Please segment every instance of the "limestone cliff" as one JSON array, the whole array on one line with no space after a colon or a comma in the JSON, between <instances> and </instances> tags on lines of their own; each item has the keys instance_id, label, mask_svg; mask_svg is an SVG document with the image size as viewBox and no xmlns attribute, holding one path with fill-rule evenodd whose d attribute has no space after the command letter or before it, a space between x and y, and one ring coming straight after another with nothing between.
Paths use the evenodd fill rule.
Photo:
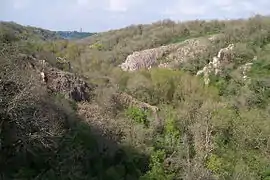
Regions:
<instances>
[{"instance_id":1,"label":"limestone cliff","mask_svg":"<svg viewBox=\"0 0 270 180\"><path fill-rule=\"evenodd\" d=\"M157 48L149 49L141 51L137 51L127 57L125 62L120 65L121 69L125 71L135 71L141 69L148 69L152 67L172 68L188 60L196 57L202 55L211 43L217 39L218 35L214 35L214 36L189 39L182 42L159 47Z\"/></svg>"}]
</instances>

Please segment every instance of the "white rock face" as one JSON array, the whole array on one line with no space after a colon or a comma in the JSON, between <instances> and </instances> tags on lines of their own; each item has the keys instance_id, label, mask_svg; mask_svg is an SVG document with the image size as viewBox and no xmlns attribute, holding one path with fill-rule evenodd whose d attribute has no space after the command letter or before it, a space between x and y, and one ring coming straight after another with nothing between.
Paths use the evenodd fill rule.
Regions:
<instances>
[{"instance_id":1,"label":"white rock face","mask_svg":"<svg viewBox=\"0 0 270 180\"><path fill-rule=\"evenodd\" d=\"M168 68L172 68L176 66L181 63L193 58L199 56L204 53L211 41L208 39L203 38L197 39L189 39L182 42L168 45L159 47L157 48L147 49L142 51L138 51L131 54L127 57L125 62L119 65L120 68L124 71L135 71L141 69L149 69L153 67ZM159 62L160 59L164 60L164 63Z\"/></svg>"},{"instance_id":2,"label":"white rock face","mask_svg":"<svg viewBox=\"0 0 270 180\"><path fill-rule=\"evenodd\" d=\"M247 63L239 67L241 68L238 68L242 71L243 79L246 80L248 79L247 72L249 72L251 70L253 63L254 62L251 62ZM253 61L256 61L257 60L257 56L256 55L253 59Z\"/></svg>"},{"instance_id":3,"label":"white rock face","mask_svg":"<svg viewBox=\"0 0 270 180\"><path fill-rule=\"evenodd\" d=\"M167 47L166 46L162 46L158 48L149 49L137 52L135 52L127 57L125 62L120 65L121 69L124 71L135 71L141 69L149 69L157 65L157 59L161 58L166 51Z\"/></svg>"},{"instance_id":4,"label":"white rock face","mask_svg":"<svg viewBox=\"0 0 270 180\"><path fill-rule=\"evenodd\" d=\"M223 48L219 51L217 56L213 57L213 60L206 65L203 69L198 71L196 75L197 76L204 74L204 81L205 85L208 85L210 82L209 75L212 73L216 74L214 75L219 75L224 67L225 66L233 60L232 53L231 53L234 47L235 47L234 44L230 44L228 47L224 48ZM252 68L253 62L249 62L237 68L241 70L241 72L243 80L248 80L247 73ZM257 56L256 55L253 59L253 61L255 61L257 60Z\"/></svg>"},{"instance_id":5,"label":"white rock face","mask_svg":"<svg viewBox=\"0 0 270 180\"><path fill-rule=\"evenodd\" d=\"M247 78L247 73L251 68L253 64L254 63L246 63L242 68L243 72L242 70L243 78L245 81L248 77Z\"/></svg>"},{"instance_id":6,"label":"white rock face","mask_svg":"<svg viewBox=\"0 0 270 180\"><path fill-rule=\"evenodd\" d=\"M210 83L210 79L209 77L211 73L215 73L213 74L218 75L222 72L222 68L228 63L232 61L232 53L231 53L234 47L234 44L230 44L228 47L220 49L220 50L217 55L218 56L213 57L213 60L206 65L203 69L198 71L196 75L197 76L204 74L204 81L205 85L208 85Z\"/></svg>"},{"instance_id":7,"label":"white rock face","mask_svg":"<svg viewBox=\"0 0 270 180\"><path fill-rule=\"evenodd\" d=\"M46 77L44 72L41 72L40 74L43 82L46 82Z\"/></svg>"},{"instance_id":8,"label":"white rock face","mask_svg":"<svg viewBox=\"0 0 270 180\"><path fill-rule=\"evenodd\" d=\"M215 41L215 39L221 38L219 34L211 37L207 40L197 39L189 39L180 43L163 46L157 48L142 50L144 51L137 51L131 54L127 57L125 62L118 66L124 71L130 71L128 72L136 71L142 69L150 69L153 67L172 69L182 63L184 63L188 60L201 55L207 50L209 43L208 41ZM202 69L197 72L196 76L203 75L205 85L208 85L210 82L210 75L213 74L217 76L221 74L223 70L229 63L233 62L233 52L235 45L230 43L227 47L220 49L216 56ZM240 67L243 78L245 81L247 78L247 73L251 68L253 63L247 63ZM160 58L165 60L164 64L159 62ZM255 55L254 60L258 59Z\"/></svg>"}]
</instances>

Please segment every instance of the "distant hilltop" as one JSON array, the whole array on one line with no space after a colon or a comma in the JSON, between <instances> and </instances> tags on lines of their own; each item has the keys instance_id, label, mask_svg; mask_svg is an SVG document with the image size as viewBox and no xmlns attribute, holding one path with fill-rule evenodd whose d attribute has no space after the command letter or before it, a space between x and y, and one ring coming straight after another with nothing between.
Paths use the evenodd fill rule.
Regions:
<instances>
[{"instance_id":1,"label":"distant hilltop","mask_svg":"<svg viewBox=\"0 0 270 180\"><path fill-rule=\"evenodd\" d=\"M94 35L95 33L86 32L70 31L53 31L41 28L30 26L25 26L18 24L15 22L0 21L0 37L4 34L16 35L14 37L15 39L30 40L47 40L66 39L70 39L68 40L75 39L80 39Z\"/></svg>"},{"instance_id":2,"label":"distant hilltop","mask_svg":"<svg viewBox=\"0 0 270 180\"><path fill-rule=\"evenodd\" d=\"M56 31L56 34L62 38L67 39L80 39L91 36L97 33L84 32L72 31Z\"/></svg>"}]
</instances>

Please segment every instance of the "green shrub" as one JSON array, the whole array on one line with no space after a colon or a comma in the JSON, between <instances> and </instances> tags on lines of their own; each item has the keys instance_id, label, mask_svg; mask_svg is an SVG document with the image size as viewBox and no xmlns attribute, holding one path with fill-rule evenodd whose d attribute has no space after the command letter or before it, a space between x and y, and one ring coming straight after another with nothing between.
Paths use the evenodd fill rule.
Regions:
<instances>
[{"instance_id":1,"label":"green shrub","mask_svg":"<svg viewBox=\"0 0 270 180\"><path fill-rule=\"evenodd\" d=\"M148 120L146 112L138 108L134 107L129 107L126 111L126 116L131 119L137 123L144 124L142 125L148 126L149 124L149 120Z\"/></svg>"},{"instance_id":2,"label":"green shrub","mask_svg":"<svg viewBox=\"0 0 270 180\"><path fill-rule=\"evenodd\" d=\"M150 163L150 168L151 168L145 175L140 178L142 180L173 180L174 178L174 174L168 173L166 171L163 165L164 161L166 157L166 154L164 150L155 150L151 156Z\"/></svg>"}]
</instances>

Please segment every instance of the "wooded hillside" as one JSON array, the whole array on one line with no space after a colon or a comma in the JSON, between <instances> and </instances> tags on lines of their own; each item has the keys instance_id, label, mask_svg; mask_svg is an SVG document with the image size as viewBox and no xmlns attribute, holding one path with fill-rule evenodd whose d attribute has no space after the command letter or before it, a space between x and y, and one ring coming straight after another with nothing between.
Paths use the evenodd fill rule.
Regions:
<instances>
[{"instance_id":1,"label":"wooded hillside","mask_svg":"<svg viewBox=\"0 0 270 180\"><path fill-rule=\"evenodd\" d=\"M270 18L258 15L247 19L224 21L192 21L181 23L166 20L146 25L133 25L125 28L97 34L86 38L74 41L62 40L47 40L48 35L38 35L42 41L24 41L36 35L23 38L24 27L20 27L17 34L5 34L1 28L0 79L0 151L1 179L76 179L87 179L118 180L122 179L161 180L197 180L201 179L270 180ZM143 63L157 57L152 55L160 52L163 47L161 56L156 59L158 63L185 60L171 68L162 68L157 65L132 71L124 71L118 66L126 61L128 56L136 52L140 56L134 56L132 63ZM204 77L195 74L208 65L216 57L220 59L219 73L209 72L209 84L205 84ZM219 55L220 50L232 47L228 54L224 53L225 59ZM203 51L198 54L192 52L198 50L200 42L203 42ZM47 80L42 82L40 71L45 73ZM45 60L46 65L42 68L40 60Z\"/></svg>"}]
</instances>

